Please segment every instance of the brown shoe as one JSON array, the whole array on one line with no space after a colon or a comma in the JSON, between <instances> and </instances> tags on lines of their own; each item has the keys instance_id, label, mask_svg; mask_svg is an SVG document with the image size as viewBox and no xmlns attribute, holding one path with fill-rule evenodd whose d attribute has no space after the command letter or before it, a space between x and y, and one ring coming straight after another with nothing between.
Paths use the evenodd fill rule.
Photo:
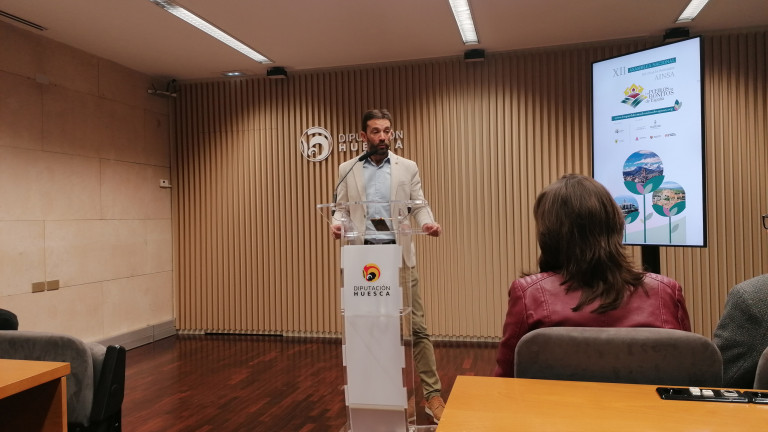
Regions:
<instances>
[{"instance_id":1,"label":"brown shoe","mask_svg":"<svg viewBox=\"0 0 768 432\"><path fill-rule=\"evenodd\" d=\"M435 423L439 423L443 413L445 407L445 403L441 397L442 396L433 396L427 401L425 410L427 414L431 415Z\"/></svg>"}]
</instances>

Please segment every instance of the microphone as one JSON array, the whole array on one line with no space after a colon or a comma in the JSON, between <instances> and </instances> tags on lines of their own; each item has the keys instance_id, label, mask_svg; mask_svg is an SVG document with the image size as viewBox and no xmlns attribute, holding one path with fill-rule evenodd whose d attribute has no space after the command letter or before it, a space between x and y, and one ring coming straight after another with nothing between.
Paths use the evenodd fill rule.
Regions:
<instances>
[{"instance_id":1,"label":"microphone","mask_svg":"<svg viewBox=\"0 0 768 432\"><path fill-rule=\"evenodd\" d=\"M358 156L358 161L361 162L366 160L379 151L376 149L372 149L370 150L369 150L365 153L359 157Z\"/></svg>"},{"instance_id":2,"label":"microphone","mask_svg":"<svg viewBox=\"0 0 768 432\"><path fill-rule=\"evenodd\" d=\"M352 171L355 165L359 162L365 161L378 152L378 150L374 148L359 156L355 162L339 181L336 186L333 195L333 203L336 204L337 200L337 195L339 186L344 180ZM333 216L336 210L333 210L331 214Z\"/></svg>"}]
</instances>

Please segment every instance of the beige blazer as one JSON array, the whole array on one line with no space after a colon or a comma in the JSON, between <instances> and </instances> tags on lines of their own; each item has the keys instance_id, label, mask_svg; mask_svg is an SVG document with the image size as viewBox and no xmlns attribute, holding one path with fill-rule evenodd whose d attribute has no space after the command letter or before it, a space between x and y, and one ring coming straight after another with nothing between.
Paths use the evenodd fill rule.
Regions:
<instances>
[{"instance_id":1,"label":"beige blazer","mask_svg":"<svg viewBox=\"0 0 768 432\"><path fill-rule=\"evenodd\" d=\"M416 163L390 152L389 154L391 166L391 186L390 197L392 201L424 200L419 171ZM366 201L366 197L363 170L363 162L357 162L357 157L342 163L339 167L339 176L340 180L351 168L352 170L338 187L337 203ZM431 209L426 205L419 205L411 207L410 216L404 219L415 228L419 228L427 223L435 223ZM350 218L354 226L364 230L366 220L365 207L361 205L351 205L349 209L349 214L337 213L333 218L339 222L346 217ZM403 251L403 257L406 264L411 267L416 266L415 247L409 236L400 236L400 241ZM360 235L351 242L354 244L362 244L364 236ZM400 226L396 226L392 229L397 230Z\"/></svg>"}]
</instances>

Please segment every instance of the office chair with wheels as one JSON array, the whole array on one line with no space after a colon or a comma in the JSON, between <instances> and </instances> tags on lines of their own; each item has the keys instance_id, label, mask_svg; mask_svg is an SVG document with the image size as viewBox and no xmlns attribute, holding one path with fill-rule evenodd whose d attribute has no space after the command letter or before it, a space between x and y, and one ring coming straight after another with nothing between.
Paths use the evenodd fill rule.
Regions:
<instances>
[{"instance_id":1,"label":"office chair with wheels","mask_svg":"<svg viewBox=\"0 0 768 432\"><path fill-rule=\"evenodd\" d=\"M717 348L709 339L694 333L678 330L654 328L604 328L582 327L549 327L535 330L525 335L518 343L515 356L515 377L558 380L682 386L721 387L722 382L722 358Z\"/></svg>"}]
</instances>

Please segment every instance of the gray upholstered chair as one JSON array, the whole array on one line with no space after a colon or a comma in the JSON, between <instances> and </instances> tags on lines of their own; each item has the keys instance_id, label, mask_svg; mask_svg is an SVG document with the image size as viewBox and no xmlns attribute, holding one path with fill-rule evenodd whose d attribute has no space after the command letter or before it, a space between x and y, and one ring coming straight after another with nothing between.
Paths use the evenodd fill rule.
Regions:
<instances>
[{"instance_id":1,"label":"gray upholstered chair","mask_svg":"<svg viewBox=\"0 0 768 432\"><path fill-rule=\"evenodd\" d=\"M515 357L515 377L523 378L683 386L720 387L722 383L722 358L717 348L709 339L694 333L677 330L653 328L603 328L581 327L552 327L534 330L522 337L517 346Z\"/></svg>"},{"instance_id":2,"label":"gray upholstered chair","mask_svg":"<svg viewBox=\"0 0 768 432\"><path fill-rule=\"evenodd\" d=\"M768 390L768 346L763 352L759 360L758 364L754 383L753 388L761 390Z\"/></svg>"},{"instance_id":3,"label":"gray upholstered chair","mask_svg":"<svg viewBox=\"0 0 768 432\"><path fill-rule=\"evenodd\" d=\"M124 394L126 352L124 347L113 345L106 347L97 343L87 343L68 335L41 332L0 330L0 358L9 359L66 362L70 363L71 373L66 377L67 397L67 419L69 432L119 432L121 428L121 410Z\"/></svg>"}]
</instances>

